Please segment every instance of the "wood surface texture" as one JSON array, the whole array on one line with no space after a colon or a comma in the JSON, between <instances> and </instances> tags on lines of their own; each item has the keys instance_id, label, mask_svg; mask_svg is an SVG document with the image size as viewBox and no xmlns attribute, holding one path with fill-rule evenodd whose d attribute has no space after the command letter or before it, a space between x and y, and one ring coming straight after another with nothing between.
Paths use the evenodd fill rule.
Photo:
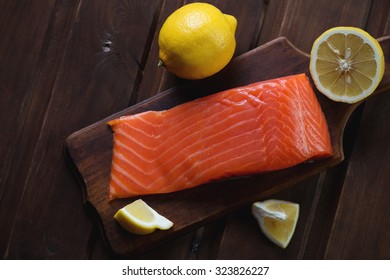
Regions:
<instances>
[{"instance_id":1,"label":"wood surface texture","mask_svg":"<svg viewBox=\"0 0 390 280\"><path fill-rule=\"evenodd\" d=\"M3 42L0 46L0 254L3 259L101 259L124 258L106 246L94 208L84 202L82 184L64 155L64 144L69 135L136 104L141 108L143 101L173 87L186 87L191 83L177 78L157 66L158 58L157 36L162 24L170 13L182 5L193 1L118 0L108 1L59 0L29 1L0 0L0 29ZM287 250L278 248L263 236L250 213L250 204L239 205L231 212L181 233L158 246L131 256L140 259L390 259L389 181L390 93L385 89L357 108L347 124L343 139L345 159L342 163L267 197L290 200L300 204L301 210L296 232ZM328 28L340 25L349 25L363 28L377 38L390 35L390 0L327 0L323 1L255 0L233 1L213 0L208 2L238 19L236 58L283 35L298 49L308 53L315 38ZM230 81L221 81L220 87L227 86ZM289 66L281 63L281 68Z\"/></svg>"}]
</instances>

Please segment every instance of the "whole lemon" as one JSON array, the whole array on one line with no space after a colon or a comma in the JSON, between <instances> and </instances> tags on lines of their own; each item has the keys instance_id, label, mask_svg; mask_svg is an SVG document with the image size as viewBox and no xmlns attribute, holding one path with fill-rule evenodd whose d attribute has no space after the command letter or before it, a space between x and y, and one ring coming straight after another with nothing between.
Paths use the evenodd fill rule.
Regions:
<instances>
[{"instance_id":1,"label":"whole lemon","mask_svg":"<svg viewBox=\"0 0 390 280\"><path fill-rule=\"evenodd\" d=\"M237 23L236 18L230 15L224 14L217 8L211 4L203 3L191 3L180 8L171 14L164 23L160 31L158 40L159 46L159 56L160 60L159 65L165 66L168 71L182 78L189 79L199 79L208 77L218 72L227 65L233 56L236 47L235 34Z\"/></svg>"}]
</instances>

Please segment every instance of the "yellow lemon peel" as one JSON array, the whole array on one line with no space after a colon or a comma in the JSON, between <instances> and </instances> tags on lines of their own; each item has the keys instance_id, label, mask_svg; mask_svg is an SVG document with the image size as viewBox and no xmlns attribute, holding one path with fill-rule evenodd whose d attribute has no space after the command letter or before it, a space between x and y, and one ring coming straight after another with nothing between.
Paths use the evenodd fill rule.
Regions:
<instances>
[{"instance_id":1,"label":"yellow lemon peel","mask_svg":"<svg viewBox=\"0 0 390 280\"><path fill-rule=\"evenodd\" d=\"M163 66L170 72L181 78L190 79L200 79L208 77L218 72L226 66L233 56L236 47L235 34L237 23L235 17L223 13L213 5L205 3L191 3L180 8L171 14L166 20L162 26L158 37L159 51L159 66Z\"/></svg>"}]
</instances>

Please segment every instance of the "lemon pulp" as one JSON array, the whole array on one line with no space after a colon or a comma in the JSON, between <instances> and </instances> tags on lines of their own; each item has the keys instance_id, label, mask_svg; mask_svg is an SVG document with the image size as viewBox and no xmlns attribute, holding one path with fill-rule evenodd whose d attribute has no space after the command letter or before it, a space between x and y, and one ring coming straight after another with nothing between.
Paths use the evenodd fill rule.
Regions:
<instances>
[{"instance_id":1,"label":"lemon pulp","mask_svg":"<svg viewBox=\"0 0 390 280\"><path fill-rule=\"evenodd\" d=\"M382 79L384 72L384 57L383 52L378 42L369 34L365 31L361 29L353 27L336 27L328 30L318 37L315 41L312 48L310 58L310 72L317 89L332 100L349 103L354 103L362 100L371 94L376 88Z\"/></svg>"}]
</instances>

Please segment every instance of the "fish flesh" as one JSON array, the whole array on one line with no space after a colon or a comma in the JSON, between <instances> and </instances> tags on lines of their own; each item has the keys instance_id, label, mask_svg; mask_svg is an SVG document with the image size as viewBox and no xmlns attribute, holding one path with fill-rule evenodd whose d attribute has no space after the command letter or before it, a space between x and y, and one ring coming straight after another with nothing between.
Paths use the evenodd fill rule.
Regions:
<instances>
[{"instance_id":1,"label":"fish flesh","mask_svg":"<svg viewBox=\"0 0 390 280\"><path fill-rule=\"evenodd\" d=\"M306 75L300 74L256 83L224 91L194 100L163 111L149 111L112 120L108 122L114 132L112 161L109 185L109 199L178 191L201 185L208 182L226 178L266 172L288 168L309 160L315 160L331 156L332 148L327 123L318 101Z\"/></svg>"},{"instance_id":2,"label":"fish flesh","mask_svg":"<svg viewBox=\"0 0 390 280\"><path fill-rule=\"evenodd\" d=\"M294 166L309 160L316 160L332 156L332 147L327 123L316 96L306 75L300 74L254 83L249 85L227 90L194 100L163 111L149 111L112 120L108 122L114 132L111 171L109 183L109 199L114 199L151 194L175 192L204 184L208 182L233 177L255 174L283 169Z\"/></svg>"}]
</instances>

